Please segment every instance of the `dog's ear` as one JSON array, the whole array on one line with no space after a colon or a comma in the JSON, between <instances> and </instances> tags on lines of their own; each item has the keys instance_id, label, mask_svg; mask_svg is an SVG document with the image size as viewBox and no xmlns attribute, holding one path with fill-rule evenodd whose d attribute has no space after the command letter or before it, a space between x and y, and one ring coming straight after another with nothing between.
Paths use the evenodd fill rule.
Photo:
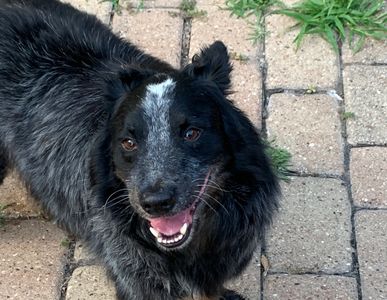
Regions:
<instances>
[{"instance_id":1,"label":"dog's ear","mask_svg":"<svg viewBox=\"0 0 387 300\"><path fill-rule=\"evenodd\" d=\"M145 70L141 70L134 68L128 68L118 67L109 72L109 76L105 80L106 85L105 92L105 96L108 101L106 101L106 110L110 112L113 117L119 108L122 102L126 99L128 94L129 94L142 84L145 81L150 77L154 75L155 71Z\"/></svg>"},{"instance_id":2,"label":"dog's ear","mask_svg":"<svg viewBox=\"0 0 387 300\"><path fill-rule=\"evenodd\" d=\"M116 99L120 98L124 94L130 92L137 88L143 82L148 78L155 74L154 72L147 70L138 70L134 68L127 68L123 69L120 69L115 72L114 78L110 79L108 83L108 93L112 98Z\"/></svg>"},{"instance_id":3,"label":"dog's ear","mask_svg":"<svg viewBox=\"0 0 387 300\"><path fill-rule=\"evenodd\" d=\"M231 93L229 91L231 82L230 79L230 75L232 68L226 46L220 41L216 41L211 45L202 49L200 54L194 55L192 59L192 63L187 66L184 70L192 77L199 78L211 81L216 84L224 95Z\"/></svg>"}]
</instances>

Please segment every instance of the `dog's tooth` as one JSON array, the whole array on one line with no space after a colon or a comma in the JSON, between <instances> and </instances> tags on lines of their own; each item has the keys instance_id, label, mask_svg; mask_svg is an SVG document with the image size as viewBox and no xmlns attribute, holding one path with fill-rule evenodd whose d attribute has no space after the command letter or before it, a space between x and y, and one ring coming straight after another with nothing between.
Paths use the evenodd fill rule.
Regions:
<instances>
[{"instance_id":1,"label":"dog's tooth","mask_svg":"<svg viewBox=\"0 0 387 300\"><path fill-rule=\"evenodd\" d=\"M162 237L158 236L160 237L157 237L157 242L159 243L163 243L163 241Z\"/></svg>"},{"instance_id":2,"label":"dog's tooth","mask_svg":"<svg viewBox=\"0 0 387 300\"><path fill-rule=\"evenodd\" d=\"M158 238L160 234L159 233L157 230L152 227L149 227L149 229L153 236L156 236L154 237Z\"/></svg>"},{"instance_id":3,"label":"dog's tooth","mask_svg":"<svg viewBox=\"0 0 387 300\"><path fill-rule=\"evenodd\" d=\"M188 224L187 223L183 223L185 224L180 228L180 232L182 235L186 235L184 234L186 233L188 228Z\"/></svg>"}]
</instances>

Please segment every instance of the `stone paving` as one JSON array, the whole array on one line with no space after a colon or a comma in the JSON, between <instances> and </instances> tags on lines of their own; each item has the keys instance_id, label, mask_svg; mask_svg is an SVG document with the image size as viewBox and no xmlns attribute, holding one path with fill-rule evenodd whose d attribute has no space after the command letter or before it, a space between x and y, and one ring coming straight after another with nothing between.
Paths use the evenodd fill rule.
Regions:
<instances>
[{"instance_id":1,"label":"stone paving","mask_svg":"<svg viewBox=\"0 0 387 300\"><path fill-rule=\"evenodd\" d=\"M97 0L64 0L79 8L96 15L119 35L136 43L149 52L177 66L187 63L188 59L203 46L219 39L226 43L233 58L233 100L267 136L292 154L293 175L289 183L283 183L282 206L271 230L245 273L228 286L238 290L249 299L364 299L387 299L387 42L368 41L364 50L354 55L344 44L339 54L334 53L325 41L317 37L308 37L296 53L292 41L296 33L287 29L294 22L287 17L275 15L266 19L268 34L263 41L254 46L248 39L250 25L243 20L230 17L230 13L222 9L223 1L197 0L197 8L206 12L205 16L191 18L179 10L180 1L155 0L133 1L121 0L120 12L114 12L110 3ZM0 250L0 299L52 299L69 300L114 299L114 288L97 262L79 242L75 242L47 220L19 182L15 174L11 173L0 187Z\"/></svg>"}]
</instances>

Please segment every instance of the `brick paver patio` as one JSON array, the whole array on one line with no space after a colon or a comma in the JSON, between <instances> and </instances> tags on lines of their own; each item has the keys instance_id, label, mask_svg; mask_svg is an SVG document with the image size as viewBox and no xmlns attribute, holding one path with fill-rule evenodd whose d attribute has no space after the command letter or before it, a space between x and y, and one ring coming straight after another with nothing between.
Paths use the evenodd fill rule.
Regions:
<instances>
[{"instance_id":1,"label":"brick paver patio","mask_svg":"<svg viewBox=\"0 0 387 300\"><path fill-rule=\"evenodd\" d=\"M120 13L114 12L110 3L97 0L64 0L83 10L96 15L119 35L134 42L149 52L168 61L175 66L184 65L200 47L218 39L226 42L233 57L244 56L247 60L233 60L233 100L267 136L275 139L277 144L291 152L294 175L289 183L283 183L282 206L271 230L245 273L229 286L240 291L249 299L360 299L387 299L387 42L369 41L364 50L354 55L345 45L338 54L334 53L325 41L317 37L308 37L297 53L292 42L296 32L287 30L294 22L287 17L275 15L266 19L268 34L263 41L254 46L247 38L250 31L248 22L230 16L229 12L221 9L225 1L197 1L198 9L206 11L207 15L192 19L179 12L179 1L143 1L144 9L136 10L139 1L120 1L122 8ZM7 205L0 229L0 299L58 299L62 300L89 299L114 299L114 290L103 269L81 244L73 240L45 218L12 172L0 187L0 204ZM352 118L343 118L343 112L355 114Z\"/></svg>"}]
</instances>

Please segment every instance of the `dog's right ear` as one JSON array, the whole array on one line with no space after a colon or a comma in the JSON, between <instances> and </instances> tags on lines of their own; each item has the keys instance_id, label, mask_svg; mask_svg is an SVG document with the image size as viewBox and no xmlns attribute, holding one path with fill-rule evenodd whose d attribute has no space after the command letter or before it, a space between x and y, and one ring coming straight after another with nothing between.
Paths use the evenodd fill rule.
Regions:
<instances>
[{"instance_id":1,"label":"dog's right ear","mask_svg":"<svg viewBox=\"0 0 387 300\"><path fill-rule=\"evenodd\" d=\"M193 56L192 63L185 67L184 71L192 77L207 80L216 84L223 94L226 95L230 93L229 89L231 84L230 75L232 68L226 46L220 41L217 41L208 47L202 49L200 53Z\"/></svg>"},{"instance_id":2,"label":"dog's right ear","mask_svg":"<svg viewBox=\"0 0 387 300\"><path fill-rule=\"evenodd\" d=\"M154 71L146 70L141 70L134 68L126 68L120 67L116 69L112 68L109 74L108 78L105 79L105 98L109 101L106 101L106 107L105 109L109 112L111 117L115 116L122 103L127 97L131 93L150 77L154 75Z\"/></svg>"},{"instance_id":3,"label":"dog's right ear","mask_svg":"<svg viewBox=\"0 0 387 300\"><path fill-rule=\"evenodd\" d=\"M124 69L122 68L116 71L113 78L109 78L107 88L107 93L110 98L115 99L121 98L125 94L134 90L144 82L148 78L155 74L153 71L145 70L140 70L132 68L126 68Z\"/></svg>"}]
</instances>

